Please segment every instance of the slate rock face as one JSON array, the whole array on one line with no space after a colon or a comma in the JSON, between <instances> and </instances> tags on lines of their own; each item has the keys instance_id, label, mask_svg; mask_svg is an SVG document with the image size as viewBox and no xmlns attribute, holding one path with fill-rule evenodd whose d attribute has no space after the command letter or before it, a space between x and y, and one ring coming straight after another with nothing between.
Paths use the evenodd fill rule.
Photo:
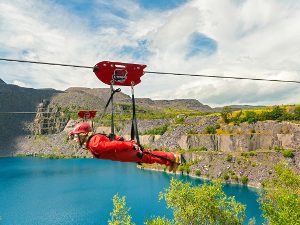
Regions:
<instances>
[{"instance_id":1,"label":"slate rock face","mask_svg":"<svg viewBox=\"0 0 300 225\"><path fill-rule=\"evenodd\" d=\"M42 99L50 99L54 94L61 92L51 89L40 89L26 88L20 87L16 85L7 84L0 80L0 138L0 156L7 155L11 155L18 150L16 146L16 138L20 136L32 134L29 128L33 122L36 114L28 113L18 113L21 112L35 112L38 105Z\"/></svg>"},{"instance_id":2,"label":"slate rock face","mask_svg":"<svg viewBox=\"0 0 300 225\"><path fill-rule=\"evenodd\" d=\"M2 84L6 84L0 77L0 86Z\"/></svg>"}]
</instances>

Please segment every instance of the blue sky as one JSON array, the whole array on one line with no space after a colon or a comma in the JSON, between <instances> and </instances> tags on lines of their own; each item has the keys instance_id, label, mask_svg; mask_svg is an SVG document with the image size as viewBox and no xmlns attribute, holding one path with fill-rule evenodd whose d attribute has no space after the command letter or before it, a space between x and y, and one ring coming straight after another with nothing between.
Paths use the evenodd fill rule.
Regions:
<instances>
[{"instance_id":1,"label":"blue sky","mask_svg":"<svg viewBox=\"0 0 300 225\"><path fill-rule=\"evenodd\" d=\"M92 66L98 62L106 60L147 64L147 71L158 71L218 75L228 75L282 79L300 80L300 66L298 62L300 55L300 2L296 0L265 0L151 0L90 0L51 0L47 1L37 0L2 0L0 4L0 57L57 62ZM145 74L137 90L138 97L148 97L156 99L195 98L204 103L212 105L241 104L266 104L299 103L300 90L297 85L199 78L175 77ZM62 90L72 86L105 87L94 75L91 71L76 69L17 64L0 62L0 78L7 82L26 87L41 88L54 88ZM130 93L125 87L124 92Z\"/></svg>"}]
</instances>

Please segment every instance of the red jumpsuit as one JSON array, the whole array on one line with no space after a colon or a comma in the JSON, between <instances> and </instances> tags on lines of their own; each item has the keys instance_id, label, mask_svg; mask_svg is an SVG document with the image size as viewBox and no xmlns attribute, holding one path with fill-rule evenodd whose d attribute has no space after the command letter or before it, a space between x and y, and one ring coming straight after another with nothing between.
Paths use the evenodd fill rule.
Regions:
<instances>
[{"instance_id":1,"label":"red jumpsuit","mask_svg":"<svg viewBox=\"0 0 300 225\"><path fill-rule=\"evenodd\" d=\"M174 153L159 151L144 150L144 153L140 159L137 155L138 151L134 149L134 141L120 141L118 140L110 141L109 138L104 135L100 134L96 134L91 137L86 146L90 151L94 157L101 159L113 160L114 161L128 162L145 163L150 164L154 163L163 164L168 166L171 165L175 158L173 154ZM154 157L158 155L160 157Z\"/></svg>"}]
</instances>

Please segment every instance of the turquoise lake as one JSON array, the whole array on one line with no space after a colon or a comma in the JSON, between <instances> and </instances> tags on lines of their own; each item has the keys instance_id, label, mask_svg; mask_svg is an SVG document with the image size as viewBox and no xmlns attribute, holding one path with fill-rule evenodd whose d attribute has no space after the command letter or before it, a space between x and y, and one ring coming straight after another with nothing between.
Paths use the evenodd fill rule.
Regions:
<instances>
[{"instance_id":1,"label":"turquoise lake","mask_svg":"<svg viewBox=\"0 0 300 225\"><path fill-rule=\"evenodd\" d=\"M170 174L137 169L135 164L91 159L63 159L57 160L33 158L0 158L0 225L81 225L108 224L109 215L113 208L112 198L116 193L126 196L127 206L131 207L130 213L135 223L139 225L147 218L152 216L165 215L171 219L173 213L165 207L165 202L158 200L158 194L169 186L170 179L174 177L198 185L204 183L199 179L195 179L187 176ZM253 216L256 220L256 224L263 224L263 219L257 202L258 194L255 189L237 185L225 185L224 190L227 195L236 196L236 199L247 206L247 220Z\"/></svg>"}]
</instances>

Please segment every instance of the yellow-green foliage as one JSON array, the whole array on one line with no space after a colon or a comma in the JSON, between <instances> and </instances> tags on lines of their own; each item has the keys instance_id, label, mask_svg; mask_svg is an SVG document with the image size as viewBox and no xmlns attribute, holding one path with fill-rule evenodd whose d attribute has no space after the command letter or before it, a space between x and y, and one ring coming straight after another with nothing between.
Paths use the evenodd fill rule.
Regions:
<instances>
[{"instance_id":1,"label":"yellow-green foliage","mask_svg":"<svg viewBox=\"0 0 300 225\"><path fill-rule=\"evenodd\" d=\"M162 135L167 131L168 127L168 125L161 125L163 126L158 126L153 128L149 130L147 130L142 134L147 135Z\"/></svg>"},{"instance_id":2,"label":"yellow-green foliage","mask_svg":"<svg viewBox=\"0 0 300 225\"><path fill-rule=\"evenodd\" d=\"M109 225L134 225L133 221L132 223L132 218L129 214L130 208L129 209L126 205L126 200L125 196L121 197L117 196L119 195L117 193L113 198L113 203L114 207L113 212L110 213L111 218L110 219L108 222Z\"/></svg>"},{"instance_id":3,"label":"yellow-green foliage","mask_svg":"<svg viewBox=\"0 0 300 225\"><path fill-rule=\"evenodd\" d=\"M172 224L242 224L245 217L245 206L235 201L234 197L227 197L223 191L221 183L217 182L210 184L204 184L200 186L193 187L190 183L184 183L178 180L172 179L171 182L170 187L160 194L160 199L164 199L167 203L167 207L173 210L174 219Z\"/></svg>"},{"instance_id":4,"label":"yellow-green foliage","mask_svg":"<svg viewBox=\"0 0 300 225\"><path fill-rule=\"evenodd\" d=\"M267 220L269 225L294 224L300 224L300 176L288 166L284 163L280 163L275 167L276 175L273 179L269 181L264 183L264 191L261 193L260 202L263 213L263 215Z\"/></svg>"},{"instance_id":5,"label":"yellow-green foliage","mask_svg":"<svg viewBox=\"0 0 300 225\"><path fill-rule=\"evenodd\" d=\"M285 121L296 120L300 120L300 106L271 106L273 107L268 107L256 109L245 110L241 110L232 112L231 113L229 109L224 109L221 114L222 117L224 122L227 123L233 122L234 124L238 124L244 122L253 123L258 121L273 120Z\"/></svg>"}]
</instances>

